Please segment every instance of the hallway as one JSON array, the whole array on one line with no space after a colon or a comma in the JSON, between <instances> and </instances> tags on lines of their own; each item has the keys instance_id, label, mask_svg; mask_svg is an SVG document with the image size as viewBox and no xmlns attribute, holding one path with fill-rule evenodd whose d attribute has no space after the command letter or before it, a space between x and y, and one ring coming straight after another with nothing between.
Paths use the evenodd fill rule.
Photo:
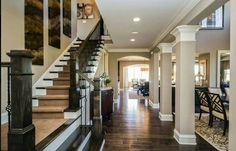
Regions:
<instances>
[{"instance_id":1,"label":"hallway","mask_svg":"<svg viewBox=\"0 0 236 151\"><path fill-rule=\"evenodd\" d=\"M174 126L172 122L160 122L157 109L153 109L148 105L148 101L146 100L129 99L128 91L121 91L120 96L120 101L114 105L114 112L112 116L112 120L103 124L106 132L106 142L104 147L104 151L124 151L128 150L143 151L196 151L200 150L203 151L215 151L215 149L205 141L198 136L197 137L197 146L193 146L179 145L173 137L173 128Z\"/></svg>"}]
</instances>

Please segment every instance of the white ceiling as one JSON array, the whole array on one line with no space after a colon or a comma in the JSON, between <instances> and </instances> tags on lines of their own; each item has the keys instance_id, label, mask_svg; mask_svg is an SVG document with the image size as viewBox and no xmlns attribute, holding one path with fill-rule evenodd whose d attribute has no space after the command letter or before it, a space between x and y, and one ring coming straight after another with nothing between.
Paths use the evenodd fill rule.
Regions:
<instances>
[{"instance_id":1,"label":"white ceiling","mask_svg":"<svg viewBox=\"0 0 236 151\"><path fill-rule=\"evenodd\" d=\"M186 11L187 9L191 9L193 8L188 8L189 4L195 2L196 4L196 0L96 0L98 7L106 25L110 33L112 39L114 43L112 48L150 48L154 43L158 39L165 33L167 28L173 24L177 25L180 20L177 22L176 18L183 18L190 10ZM134 17L140 17L141 21L138 23L134 23L133 20ZM137 31L140 33L136 35L130 33L133 31ZM130 42L131 37L137 40L134 42Z\"/></svg>"}]
</instances>

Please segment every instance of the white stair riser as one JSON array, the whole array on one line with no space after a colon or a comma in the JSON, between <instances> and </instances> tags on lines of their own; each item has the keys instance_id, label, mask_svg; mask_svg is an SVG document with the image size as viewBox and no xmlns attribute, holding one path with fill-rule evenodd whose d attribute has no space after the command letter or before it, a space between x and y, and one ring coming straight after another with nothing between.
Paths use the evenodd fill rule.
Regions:
<instances>
[{"instance_id":1,"label":"white stair riser","mask_svg":"<svg viewBox=\"0 0 236 151\"><path fill-rule=\"evenodd\" d=\"M87 66L86 69L86 71L96 71L96 69L98 68L94 67Z\"/></svg>"},{"instance_id":2,"label":"white stair riser","mask_svg":"<svg viewBox=\"0 0 236 151\"><path fill-rule=\"evenodd\" d=\"M50 78L58 78L58 73L50 73Z\"/></svg>"},{"instance_id":3,"label":"white stair riser","mask_svg":"<svg viewBox=\"0 0 236 151\"><path fill-rule=\"evenodd\" d=\"M39 96L46 95L46 89L36 89L36 95Z\"/></svg>"},{"instance_id":4,"label":"white stair riser","mask_svg":"<svg viewBox=\"0 0 236 151\"><path fill-rule=\"evenodd\" d=\"M89 61L88 64L92 64L96 66L98 65L98 61Z\"/></svg>"},{"instance_id":5,"label":"white stair riser","mask_svg":"<svg viewBox=\"0 0 236 151\"><path fill-rule=\"evenodd\" d=\"M100 58L100 56L91 56L91 59L95 59L99 60Z\"/></svg>"}]
</instances>

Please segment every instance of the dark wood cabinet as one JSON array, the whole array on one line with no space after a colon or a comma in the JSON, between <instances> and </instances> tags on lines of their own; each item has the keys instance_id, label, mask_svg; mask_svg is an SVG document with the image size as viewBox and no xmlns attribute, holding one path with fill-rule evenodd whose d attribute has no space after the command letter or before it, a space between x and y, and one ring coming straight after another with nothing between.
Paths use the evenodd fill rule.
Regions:
<instances>
[{"instance_id":1,"label":"dark wood cabinet","mask_svg":"<svg viewBox=\"0 0 236 151\"><path fill-rule=\"evenodd\" d=\"M103 120L109 120L112 112L113 112L113 89L108 89L104 88L106 89L102 89L101 94L102 102L101 106L102 110L102 114Z\"/></svg>"}]
</instances>

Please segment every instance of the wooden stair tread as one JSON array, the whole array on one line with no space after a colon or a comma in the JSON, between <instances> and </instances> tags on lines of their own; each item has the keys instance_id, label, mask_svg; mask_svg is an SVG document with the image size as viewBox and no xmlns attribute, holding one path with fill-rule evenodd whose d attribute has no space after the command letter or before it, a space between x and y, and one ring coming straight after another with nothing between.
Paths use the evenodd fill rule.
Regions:
<instances>
[{"instance_id":1,"label":"wooden stair tread","mask_svg":"<svg viewBox=\"0 0 236 151\"><path fill-rule=\"evenodd\" d=\"M54 86L50 86L46 87L46 89L55 90L61 90L68 89L71 87L68 85L56 85Z\"/></svg>"},{"instance_id":2,"label":"wooden stair tread","mask_svg":"<svg viewBox=\"0 0 236 151\"><path fill-rule=\"evenodd\" d=\"M41 112L46 113L60 113L64 112L67 107L68 106L39 106L37 107L33 107L32 110L34 113L43 113Z\"/></svg>"},{"instance_id":3,"label":"wooden stair tread","mask_svg":"<svg viewBox=\"0 0 236 151\"><path fill-rule=\"evenodd\" d=\"M70 78L66 77L60 77L58 78L53 78L53 80L58 81L70 81Z\"/></svg>"},{"instance_id":4,"label":"wooden stair tread","mask_svg":"<svg viewBox=\"0 0 236 151\"><path fill-rule=\"evenodd\" d=\"M38 96L37 99L41 99L42 101L42 99L49 100L68 100L69 99L69 95L44 95L42 96Z\"/></svg>"}]
</instances>

